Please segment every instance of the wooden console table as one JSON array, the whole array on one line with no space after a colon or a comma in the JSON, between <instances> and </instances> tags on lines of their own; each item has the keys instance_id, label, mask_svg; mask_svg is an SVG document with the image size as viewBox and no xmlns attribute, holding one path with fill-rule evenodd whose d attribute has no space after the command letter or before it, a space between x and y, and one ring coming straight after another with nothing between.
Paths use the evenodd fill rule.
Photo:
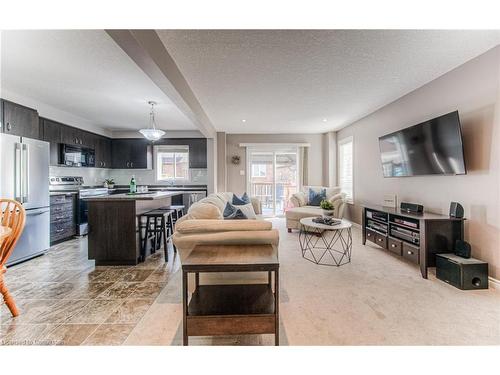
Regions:
<instances>
[{"instance_id":1,"label":"wooden console table","mask_svg":"<svg viewBox=\"0 0 500 375\"><path fill-rule=\"evenodd\" d=\"M270 245L200 245L195 247L188 257L182 263L183 335L183 345L188 345L188 336L236 335L249 334L275 334L275 345L279 345L279 265L277 249ZM267 272L268 282L264 284L200 285L199 273L210 273L213 272ZM188 273L195 273L195 289L189 300L188 294ZM274 272L274 292L272 278Z\"/></svg>"},{"instance_id":2,"label":"wooden console table","mask_svg":"<svg viewBox=\"0 0 500 375\"><path fill-rule=\"evenodd\" d=\"M362 236L363 246L368 240L414 263L419 265L422 277L427 279L428 273L428 267L435 267L437 253L453 253L456 240L464 240L464 219L445 216L425 212L419 215L405 212L400 209L369 205L363 207L362 222Z\"/></svg>"}]
</instances>

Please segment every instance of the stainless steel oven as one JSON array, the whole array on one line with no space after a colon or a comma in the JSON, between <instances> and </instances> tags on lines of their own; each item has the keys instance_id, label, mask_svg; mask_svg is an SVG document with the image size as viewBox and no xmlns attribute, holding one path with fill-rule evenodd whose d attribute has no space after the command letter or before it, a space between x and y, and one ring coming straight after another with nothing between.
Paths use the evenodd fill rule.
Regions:
<instances>
[{"instance_id":1,"label":"stainless steel oven","mask_svg":"<svg viewBox=\"0 0 500 375\"><path fill-rule=\"evenodd\" d=\"M76 221L77 227L77 234L82 236L88 233L88 205L86 201L81 198L100 195L108 195L109 193L108 188L100 187L89 187L83 186L83 177L67 176L63 176L59 177L55 176L50 178L50 190L55 192L58 191L72 191L77 192Z\"/></svg>"},{"instance_id":2,"label":"stainless steel oven","mask_svg":"<svg viewBox=\"0 0 500 375\"><path fill-rule=\"evenodd\" d=\"M69 166L88 167L95 167L95 153L94 149L86 148L86 147L64 144L60 144L60 158L59 163L65 165Z\"/></svg>"}]
</instances>

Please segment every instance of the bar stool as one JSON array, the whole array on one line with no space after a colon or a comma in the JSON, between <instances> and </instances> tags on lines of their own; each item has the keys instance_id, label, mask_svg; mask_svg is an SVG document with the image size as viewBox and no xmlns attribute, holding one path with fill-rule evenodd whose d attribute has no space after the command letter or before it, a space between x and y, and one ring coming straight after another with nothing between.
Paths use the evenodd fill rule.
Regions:
<instances>
[{"instance_id":1,"label":"bar stool","mask_svg":"<svg viewBox=\"0 0 500 375\"><path fill-rule=\"evenodd\" d=\"M161 247L162 239L164 248L165 262L168 262L168 253L167 242L173 234L173 220L172 216L175 211L173 210L165 210L155 209L142 214L139 218L140 222L139 225L139 229L141 237L141 255L142 261L145 261L147 241L152 240L152 254ZM142 235L142 229L146 229L143 237ZM143 218L145 218L145 223L143 223ZM175 246L174 249L176 251Z\"/></svg>"},{"instance_id":2,"label":"bar stool","mask_svg":"<svg viewBox=\"0 0 500 375\"><path fill-rule=\"evenodd\" d=\"M160 208L160 210L173 210L175 214L173 218L173 224L175 224L180 217L184 216L184 212L185 206L183 205L172 205L168 206L165 206Z\"/></svg>"}]
</instances>

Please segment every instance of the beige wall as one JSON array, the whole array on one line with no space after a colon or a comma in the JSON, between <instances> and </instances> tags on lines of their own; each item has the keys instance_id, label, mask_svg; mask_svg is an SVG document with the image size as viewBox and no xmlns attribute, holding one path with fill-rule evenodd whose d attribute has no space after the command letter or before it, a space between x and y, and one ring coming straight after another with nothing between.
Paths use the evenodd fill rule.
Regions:
<instances>
[{"instance_id":1,"label":"beige wall","mask_svg":"<svg viewBox=\"0 0 500 375\"><path fill-rule=\"evenodd\" d=\"M310 143L308 158L308 174L309 184L314 185L322 185L323 181L323 134L227 134L226 137L227 190L239 194L241 194L246 191L246 175L240 175L240 170L246 171L246 149L243 147L239 147L239 143ZM238 166L231 163L231 157L238 154L241 158L241 162Z\"/></svg>"},{"instance_id":2,"label":"beige wall","mask_svg":"<svg viewBox=\"0 0 500 375\"><path fill-rule=\"evenodd\" d=\"M500 186L499 168L500 158L500 46L484 54L401 98L338 132L337 136L338 140L350 135L354 136L354 198L355 204L349 207L349 214L352 219L359 223L362 203L380 203L385 193L397 194L399 200L424 204L426 210L444 214L448 213L450 201L458 201L464 206L466 219L466 240L472 244L473 256L490 262L490 275L500 279L500 208L499 204ZM469 174L461 176L436 176L393 178L383 178L378 145L378 137L382 135L458 109L462 124L466 163Z\"/></svg>"},{"instance_id":3,"label":"beige wall","mask_svg":"<svg viewBox=\"0 0 500 375\"><path fill-rule=\"evenodd\" d=\"M226 132L217 132L217 191L223 192L227 190L226 187L227 176L226 169L227 168L226 161Z\"/></svg>"}]
</instances>

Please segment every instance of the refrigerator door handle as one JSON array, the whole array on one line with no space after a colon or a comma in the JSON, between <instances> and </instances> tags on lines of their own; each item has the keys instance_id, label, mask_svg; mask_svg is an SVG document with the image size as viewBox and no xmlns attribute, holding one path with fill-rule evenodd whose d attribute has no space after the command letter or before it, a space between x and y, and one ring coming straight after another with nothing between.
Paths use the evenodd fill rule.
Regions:
<instances>
[{"instance_id":1,"label":"refrigerator door handle","mask_svg":"<svg viewBox=\"0 0 500 375\"><path fill-rule=\"evenodd\" d=\"M28 203L29 201L29 193L28 189L29 185L29 148L27 144L22 144L23 157L22 158L22 168L23 172L22 185L22 203Z\"/></svg>"},{"instance_id":2,"label":"refrigerator door handle","mask_svg":"<svg viewBox=\"0 0 500 375\"><path fill-rule=\"evenodd\" d=\"M39 215L44 213L49 212L50 209L48 208L44 209L36 210L28 210L26 211L26 215L29 216Z\"/></svg>"},{"instance_id":3,"label":"refrigerator door handle","mask_svg":"<svg viewBox=\"0 0 500 375\"><path fill-rule=\"evenodd\" d=\"M21 183L22 185L21 179L22 181L21 166L21 144L19 143L15 143L14 167L14 199L20 202L21 203L23 203L22 198L22 188Z\"/></svg>"}]
</instances>

